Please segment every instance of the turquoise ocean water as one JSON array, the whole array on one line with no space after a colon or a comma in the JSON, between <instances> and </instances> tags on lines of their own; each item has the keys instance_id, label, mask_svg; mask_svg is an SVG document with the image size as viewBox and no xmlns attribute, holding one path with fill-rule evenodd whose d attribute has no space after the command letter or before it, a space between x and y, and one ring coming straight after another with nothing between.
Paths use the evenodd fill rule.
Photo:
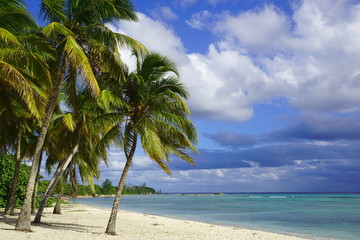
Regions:
<instances>
[{"instance_id":1,"label":"turquoise ocean water","mask_svg":"<svg viewBox=\"0 0 360 240\"><path fill-rule=\"evenodd\" d=\"M122 197L120 204L121 209L137 212L166 216L199 221L216 224L275 232L318 239L340 239L353 240L360 239L360 193L347 194L281 193L266 193L262 194L258 193L242 194L206 195L193 195L171 194L126 196ZM90 198L76 199L76 202L100 207L111 208L113 201L113 197L100 197L96 198Z\"/></svg>"}]
</instances>

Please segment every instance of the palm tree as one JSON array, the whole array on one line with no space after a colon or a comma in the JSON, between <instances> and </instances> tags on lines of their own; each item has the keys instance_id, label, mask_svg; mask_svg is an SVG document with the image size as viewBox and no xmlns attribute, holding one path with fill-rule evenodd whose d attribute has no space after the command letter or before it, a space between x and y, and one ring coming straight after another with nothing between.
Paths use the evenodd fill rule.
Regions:
<instances>
[{"instance_id":1,"label":"palm tree","mask_svg":"<svg viewBox=\"0 0 360 240\"><path fill-rule=\"evenodd\" d=\"M46 164L48 169L51 169L54 165L58 164L57 170L50 181L49 185L45 192L37 213L34 222L41 222L42 213L48 199L51 195L52 191L63 174L66 170L71 180L75 180L76 173L74 170L76 166L83 182L88 182L94 191L95 191L92 179L94 177L98 178L100 174L99 164L101 160L107 160L106 149L110 143L101 138L108 135L108 129L107 125L102 125L94 124L94 120L103 114L104 110L100 107L97 100L91 98L90 93L86 91L81 93L77 94L77 98L76 107L73 112L67 112L58 117L54 122L54 126L48 136L47 153L49 157ZM58 160L63 159L62 162Z\"/></svg>"},{"instance_id":2,"label":"palm tree","mask_svg":"<svg viewBox=\"0 0 360 240\"><path fill-rule=\"evenodd\" d=\"M13 81L14 78L8 77L0 72L3 81L0 85L0 105L2 109L0 113L0 118L3 118L0 131L10 133L16 131L12 136L17 136L15 141L12 137L4 138L3 144L7 142L7 145L11 147L16 153L15 176L13 180L10 197L4 214L13 214L13 210L18 180L18 174L20 167L21 157L21 143L24 130L29 134L34 134L35 128L29 130L29 126L35 126L43 114L47 95L45 89L50 85L50 75L46 63L46 56L42 56L38 53L39 49L34 44L40 44L44 43L40 37L28 35L29 36L17 36L17 39L21 39L21 45L16 47L0 49L1 58L4 60L3 63L16 72L17 77L22 81ZM38 69L25 67L30 61L32 65L38 65ZM11 84L6 84L7 80ZM7 121L11 118L11 122ZM46 45L41 48L46 48Z\"/></svg>"},{"instance_id":3,"label":"palm tree","mask_svg":"<svg viewBox=\"0 0 360 240\"><path fill-rule=\"evenodd\" d=\"M12 131L11 128L15 128L18 134L15 134L16 138L15 144L14 148L15 154L15 164L14 175L11 186L4 213L4 215L14 215L14 210L16 199L16 194L18 189L20 166L23 160L30 157L34 146L34 133L31 129L36 129L33 119L25 119L19 120L16 118L11 118L15 121L7 125L11 125L4 131Z\"/></svg>"},{"instance_id":4,"label":"palm tree","mask_svg":"<svg viewBox=\"0 0 360 240\"><path fill-rule=\"evenodd\" d=\"M4 132L17 136L16 140L8 136L1 139L1 142L14 150L16 154L15 171L9 198L5 210L5 214L13 214L14 209L15 197L18 181L18 176L21 160L21 143L24 135L32 133L28 128L36 121L40 119L44 111L46 97L46 92L44 89L48 88L50 84L50 74L47 61L53 57L54 52L44 39L36 35L37 25L26 10L21 1L13 0L5 0L0 2L0 109L0 118L4 119L0 127L1 135L4 136ZM11 122L7 121L11 118Z\"/></svg>"},{"instance_id":5,"label":"palm tree","mask_svg":"<svg viewBox=\"0 0 360 240\"><path fill-rule=\"evenodd\" d=\"M187 151L197 151L193 144L197 142L197 133L195 128L189 119L190 114L189 110L184 101L188 97L188 93L178 78L178 73L173 62L162 56L156 53L140 54L136 51L133 51L137 61L136 71L127 75L127 79L124 83L114 80L110 80L108 84L111 88L116 96L122 99L124 104L117 109L115 113L125 116L121 124L125 124L122 141L122 145L126 158L126 163L121 176L106 231L107 234L116 235L115 229L116 219L120 199L127 175L132 163L133 157L135 153L138 139L141 141L142 148L146 152L150 159L154 160L166 173L171 174L166 164L172 155L176 156L194 165L193 159Z\"/></svg>"},{"instance_id":6,"label":"palm tree","mask_svg":"<svg viewBox=\"0 0 360 240\"><path fill-rule=\"evenodd\" d=\"M44 19L50 22L41 32L56 49L58 56L58 60L52 64L52 79L53 85L47 106L46 114L44 118L33 158L25 199L15 229L23 231L30 231L30 218L31 198L33 191L40 155L50 123L54 108L57 102L61 87L64 84L68 102L72 108L75 97L77 81L80 80L84 86L91 90L92 96L98 96L100 90L96 78L99 73L113 69L114 64L120 61L118 50L118 45L129 45L134 47L143 48L138 42L124 35L112 33L105 25L104 23L115 20L137 20L136 15L131 4L128 0L104 0L100 1L96 0L42 0L41 7L41 12Z\"/></svg>"}]
</instances>

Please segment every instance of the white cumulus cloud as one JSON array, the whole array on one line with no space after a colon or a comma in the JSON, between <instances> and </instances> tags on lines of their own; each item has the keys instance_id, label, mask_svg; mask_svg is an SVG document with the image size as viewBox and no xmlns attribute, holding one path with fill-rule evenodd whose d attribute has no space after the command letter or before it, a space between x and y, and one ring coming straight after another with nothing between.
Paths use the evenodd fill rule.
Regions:
<instances>
[{"instance_id":1,"label":"white cumulus cloud","mask_svg":"<svg viewBox=\"0 0 360 240\"><path fill-rule=\"evenodd\" d=\"M136 38L151 50L158 51L172 59L178 64L182 79L191 93L189 104L194 115L219 120L245 121L252 117L254 104L268 102L280 97L288 99L290 104L303 111L331 111L344 112L360 110L360 71L358 64L360 60L360 5L352 1L322 0L303 0L293 11L291 16L272 5L266 5L261 8L250 10L233 15L228 12L219 13L201 12L187 22L193 27L203 29L210 21L215 28L211 30L217 40L210 44L206 53L188 52L181 39L172 28L143 14L139 14L140 21L136 23L122 22L112 27L117 30Z\"/></svg>"},{"instance_id":2,"label":"white cumulus cloud","mask_svg":"<svg viewBox=\"0 0 360 240\"><path fill-rule=\"evenodd\" d=\"M250 10L246 12L243 12L235 16L228 13L223 14L222 19L216 22L214 30L215 31L228 37L233 37L237 39L243 47L247 48L249 51L254 52L264 51L269 52L281 49L284 41L286 41L290 25L288 17L274 6L272 5L268 5L260 10Z\"/></svg>"},{"instance_id":3,"label":"white cumulus cloud","mask_svg":"<svg viewBox=\"0 0 360 240\"><path fill-rule=\"evenodd\" d=\"M169 20L173 20L178 18L177 14L169 7L167 6L160 6L151 11L151 15L156 18L161 19Z\"/></svg>"},{"instance_id":4,"label":"white cumulus cloud","mask_svg":"<svg viewBox=\"0 0 360 240\"><path fill-rule=\"evenodd\" d=\"M200 30L209 28L210 21L212 21L214 16L215 15L211 12L207 10L204 10L193 14L190 20L187 20L186 23L192 28Z\"/></svg>"}]
</instances>

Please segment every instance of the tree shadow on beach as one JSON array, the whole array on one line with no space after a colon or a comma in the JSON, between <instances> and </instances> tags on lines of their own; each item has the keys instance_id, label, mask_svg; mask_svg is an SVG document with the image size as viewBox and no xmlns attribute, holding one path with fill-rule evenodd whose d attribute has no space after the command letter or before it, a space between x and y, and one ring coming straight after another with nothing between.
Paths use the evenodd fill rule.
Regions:
<instances>
[{"instance_id":1,"label":"tree shadow on beach","mask_svg":"<svg viewBox=\"0 0 360 240\"><path fill-rule=\"evenodd\" d=\"M4 224L9 225L10 228L5 228L1 227L0 229L9 230L13 230L15 227L18 215L20 214L16 213L14 214L16 215L8 216L10 215L5 215L4 217L3 213L4 215L4 211L0 211L0 223L6 223Z\"/></svg>"},{"instance_id":2,"label":"tree shadow on beach","mask_svg":"<svg viewBox=\"0 0 360 240\"><path fill-rule=\"evenodd\" d=\"M40 223L32 223L32 226L36 226L46 228L60 230L65 230L79 232L89 232L89 230L94 230L95 226L85 225L69 223L53 222L42 222Z\"/></svg>"},{"instance_id":3,"label":"tree shadow on beach","mask_svg":"<svg viewBox=\"0 0 360 240\"><path fill-rule=\"evenodd\" d=\"M46 222L46 219L44 222L38 223L31 223L31 226L33 226L57 230L65 230L79 232L83 232L102 233L103 231L104 230L100 227L88 225L84 225L71 223L55 222ZM9 216L8 215L4 216L3 213L5 212L0 212L0 223L3 223L9 226L7 227L0 227L0 229L5 230L14 230L19 213L15 213L15 215Z\"/></svg>"}]
</instances>

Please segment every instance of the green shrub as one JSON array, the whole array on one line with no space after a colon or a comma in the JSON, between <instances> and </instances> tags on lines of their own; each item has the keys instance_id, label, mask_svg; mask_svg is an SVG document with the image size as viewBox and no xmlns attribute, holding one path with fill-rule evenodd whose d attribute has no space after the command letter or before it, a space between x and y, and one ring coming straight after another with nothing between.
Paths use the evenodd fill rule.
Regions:
<instances>
[{"instance_id":1,"label":"green shrub","mask_svg":"<svg viewBox=\"0 0 360 240\"><path fill-rule=\"evenodd\" d=\"M48 186L50 181L46 180L40 180L43 178L40 174L40 179L38 185L37 193L40 194L45 193L46 189Z\"/></svg>"},{"instance_id":2,"label":"green shrub","mask_svg":"<svg viewBox=\"0 0 360 240\"><path fill-rule=\"evenodd\" d=\"M105 195L109 195L116 194L116 187L113 186L111 181L108 179L106 179L102 184L101 194Z\"/></svg>"},{"instance_id":3,"label":"green shrub","mask_svg":"<svg viewBox=\"0 0 360 240\"><path fill-rule=\"evenodd\" d=\"M49 197L46 203L45 207L52 207L54 204L55 202L56 204L57 198L55 197ZM37 196L35 204L36 209L37 208L39 208L42 198L42 196Z\"/></svg>"},{"instance_id":4,"label":"green shrub","mask_svg":"<svg viewBox=\"0 0 360 240\"><path fill-rule=\"evenodd\" d=\"M12 154L5 154L0 157L0 207L5 208L7 201L9 195L13 177L14 177L15 160L15 156ZM19 177L19 182L17 190L16 195L15 207L20 207L25 197L27 185L28 180L30 171L30 166L23 164L21 164L20 172Z\"/></svg>"}]
</instances>

